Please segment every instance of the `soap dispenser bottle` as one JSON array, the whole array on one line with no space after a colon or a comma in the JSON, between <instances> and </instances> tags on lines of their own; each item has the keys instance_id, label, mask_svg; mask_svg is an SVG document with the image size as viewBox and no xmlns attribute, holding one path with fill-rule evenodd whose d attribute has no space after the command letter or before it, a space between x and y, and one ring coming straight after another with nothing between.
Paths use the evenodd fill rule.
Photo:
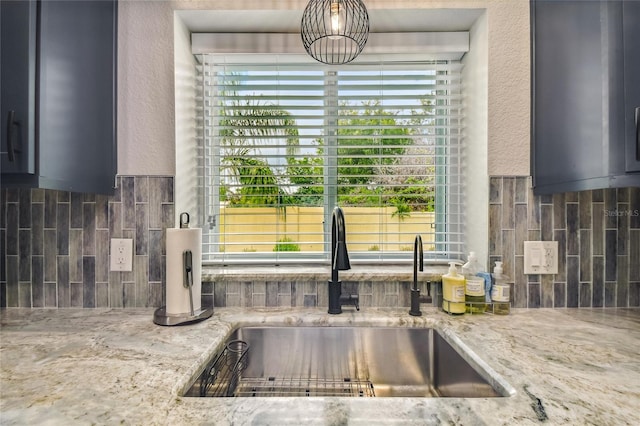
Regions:
<instances>
[{"instance_id":1,"label":"soap dispenser bottle","mask_svg":"<svg viewBox=\"0 0 640 426\"><path fill-rule=\"evenodd\" d=\"M502 262L496 260L493 275L493 284L491 292L491 299L493 303L493 314L506 315L510 313L510 285L508 281L508 277L503 274Z\"/></svg>"},{"instance_id":2,"label":"soap dispenser bottle","mask_svg":"<svg viewBox=\"0 0 640 426\"><path fill-rule=\"evenodd\" d=\"M443 298L442 308L446 312L452 314L465 314L465 278L457 272L456 266L455 262L450 262L450 265L448 273L442 276Z\"/></svg>"},{"instance_id":3,"label":"soap dispenser bottle","mask_svg":"<svg viewBox=\"0 0 640 426\"><path fill-rule=\"evenodd\" d=\"M483 277L477 275L478 273L483 272L483 269L478 261L474 252L470 252L467 263L462 266L462 272L465 278L465 296L466 312L475 314L484 313L486 309L485 290L485 281Z\"/></svg>"}]
</instances>

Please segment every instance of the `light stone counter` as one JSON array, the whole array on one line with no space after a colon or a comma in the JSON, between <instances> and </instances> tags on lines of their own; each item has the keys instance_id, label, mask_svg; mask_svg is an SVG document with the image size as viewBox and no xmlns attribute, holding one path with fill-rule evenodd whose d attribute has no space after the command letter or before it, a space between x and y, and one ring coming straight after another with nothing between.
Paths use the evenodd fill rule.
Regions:
<instances>
[{"instance_id":1,"label":"light stone counter","mask_svg":"<svg viewBox=\"0 0 640 426\"><path fill-rule=\"evenodd\" d=\"M422 317L412 317L403 309L375 309L332 316L319 309L260 309L220 308L207 321L182 327L161 327L152 323L153 310L27 310L5 309L0 311L1 425L36 424L228 425L426 425L435 424L486 425L570 424L575 425L640 425L640 309L517 310L510 316L476 316L450 317L433 309L425 309ZM177 396L207 357L215 353L227 333L237 325L257 323L322 325L435 326L442 330L452 330L482 359L517 390L513 397L478 399L444 398L185 398Z\"/></svg>"}]
</instances>

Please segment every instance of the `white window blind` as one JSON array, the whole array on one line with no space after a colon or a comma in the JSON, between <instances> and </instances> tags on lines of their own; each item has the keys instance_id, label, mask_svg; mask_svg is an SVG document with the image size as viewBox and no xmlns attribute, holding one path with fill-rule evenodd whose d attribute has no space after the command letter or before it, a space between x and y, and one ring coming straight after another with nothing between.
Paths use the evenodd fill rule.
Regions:
<instances>
[{"instance_id":1,"label":"white window blind","mask_svg":"<svg viewBox=\"0 0 640 426\"><path fill-rule=\"evenodd\" d=\"M286 55L274 57L273 61L235 61L234 57L209 54L201 57L204 177L200 192L205 225L203 232L203 262L247 262L328 261L330 248L331 211L339 205L345 213L348 248L351 260L399 261L411 259L415 234L422 235L426 258L440 260L461 257L463 251L462 228L464 209L461 190L461 63L453 61L353 64L342 67L325 67L305 61L288 61Z\"/></svg>"}]
</instances>

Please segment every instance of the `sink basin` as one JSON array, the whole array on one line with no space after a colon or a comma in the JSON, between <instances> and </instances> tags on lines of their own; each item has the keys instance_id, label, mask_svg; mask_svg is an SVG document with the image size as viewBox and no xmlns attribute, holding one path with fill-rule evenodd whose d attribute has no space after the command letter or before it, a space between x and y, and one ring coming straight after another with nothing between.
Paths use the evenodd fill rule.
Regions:
<instances>
[{"instance_id":1,"label":"sink basin","mask_svg":"<svg viewBox=\"0 0 640 426\"><path fill-rule=\"evenodd\" d=\"M432 328L273 326L239 327L229 335L223 347L203 369L184 396L205 397L269 397L274 396L297 397L323 396L356 397L506 397L515 393L514 389L490 368L452 333L443 334Z\"/></svg>"}]
</instances>

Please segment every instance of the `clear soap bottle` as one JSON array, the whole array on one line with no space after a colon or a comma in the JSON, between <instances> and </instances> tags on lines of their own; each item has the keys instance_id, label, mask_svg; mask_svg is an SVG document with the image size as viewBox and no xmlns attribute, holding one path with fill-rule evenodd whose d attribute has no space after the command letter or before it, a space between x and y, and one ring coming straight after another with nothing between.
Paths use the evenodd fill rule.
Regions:
<instances>
[{"instance_id":1,"label":"clear soap bottle","mask_svg":"<svg viewBox=\"0 0 640 426\"><path fill-rule=\"evenodd\" d=\"M485 296L485 282L484 278L477 275L478 273L483 272L483 268L478 261L475 252L470 252L467 263L462 266L462 272L466 282L465 285L465 296L466 312L474 314L484 313L487 306Z\"/></svg>"},{"instance_id":2,"label":"clear soap bottle","mask_svg":"<svg viewBox=\"0 0 640 426\"><path fill-rule=\"evenodd\" d=\"M493 313L499 315L506 315L510 313L510 285L507 278L503 273L502 262L496 260L493 275L493 284L491 292L491 298L493 306Z\"/></svg>"}]
</instances>

